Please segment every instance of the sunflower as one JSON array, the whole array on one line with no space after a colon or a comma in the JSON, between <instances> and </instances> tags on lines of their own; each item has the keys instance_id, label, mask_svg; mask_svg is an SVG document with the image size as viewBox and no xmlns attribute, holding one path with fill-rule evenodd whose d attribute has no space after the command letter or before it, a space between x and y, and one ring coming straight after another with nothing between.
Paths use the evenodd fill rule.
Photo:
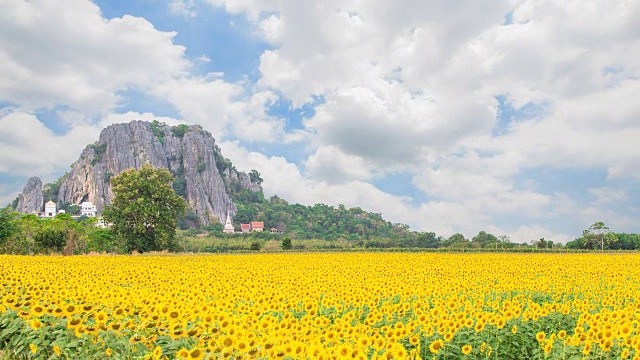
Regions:
<instances>
[{"instance_id":1,"label":"sunflower","mask_svg":"<svg viewBox=\"0 0 640 360\"><path fill-rule=\"evenodd\" d=\"M67 324L67 328L72 329L74 329L82 325L82 319L80 318L72 318L68 320Z\"/></svg>"},{"instance_id":2,"label":"sunflower","mask_svg":"<svg viewBox=\"0 0 640 360\"><path fill-rule=\"evenodd\" d=\"M32 319L29 323L29 326L34 330L39 330L43 325L41 321L37 318L34 318L36 319Z\"/></svg>"},{"instance_id":3,"label":"sunflower","mask_svg":"<svg viewBox=\"0 0 640 360\"><path fill-rule=\"evenodd\" d=\"M472 350L472 346L468 344L467 344L463 346L462 346L461 350L464 355L468 355L470 354Z\"/></svg>"},{"instance_id":4,"label":"sunflower","mask_svg":"<svg viewBox=\"0 0 640 360\"><path fill-rule=\"evenodd\" d=\"M543 332L538 332L536 335L536 340L539 342L545 341L544 340L546 336L547 335Z\"/></svg>"},{"instance_id":5,"label":"sunflower","mask_svg":"<svg viewBox=\"0 0 640 360\"><path fill-rule=\"evenodd\" d=\"M37 305L31 308L31 314L36 317L40 317L41 316L45 313L45 309L43 306ZM3 312L1 311L0 311L1 314Z\"/></svg>"},{"instance_id":6,"label":"sunflower","mask_svg":"<svg viewBox=\"0 0 640 360\"><path fill-rule=\"evenodd\" d=\"M205 354L203 350L199 348L194 348L190 350L188 355L188 359L199 359L197 360L203 359L204 355Z\"/></svg>"},{"instance_id":7,"label":"sunflower","mask_svg":"<svg viewBox=\"0 0 640 360\"><path fill-rule=\"evenodd\" d=\"M156 360L160 359L160 358L162 355L162 348L160 346L156 346L154 350L152 354L153 354L153 358Z\"/></svg>"},{"instance_id":8,"label":"sunflower","mask_svg":"<svg viewBox=\"0 0 640 360\"><path fill-rule=\"evenodd\" d=\"M434 340L430 345L429 348L431 353L436 354L444 347L444 343L443 340L439 339L438 340Z\"/></svg>"},{"instance_id":9,"label":"sunflower","mask_svg":"<svg viewBox=\"0 0 640 360\"><path fill-rule=\"evenodd\" d=\"M229 336L225 336L227 337L224 337L221 343L222 346L226 349L232 349L233 347L235 342L233 337Z\"/></svg>"},{"instance_id":10,"label":"sunflower","mask_svg":"<svg viewBox=\"0 0 640 360\"><path fill-rule=\"evenodd\" d=\"M97 324L105 324L108 320L109 319L108 315L104 312L101 311L96 314L94 318Z\"/></svg>"},{"instance_id":11,"label":"sunflower","mask_svg":"<svg viewBox=\"0 0 640 360\"><path fill-rule=\"evenodd\" d=\"M183 347L177 351L176 356L177 358L181 358L188 359L188 358L190 354L189 350Z\"/></svg>"}]
</instances>

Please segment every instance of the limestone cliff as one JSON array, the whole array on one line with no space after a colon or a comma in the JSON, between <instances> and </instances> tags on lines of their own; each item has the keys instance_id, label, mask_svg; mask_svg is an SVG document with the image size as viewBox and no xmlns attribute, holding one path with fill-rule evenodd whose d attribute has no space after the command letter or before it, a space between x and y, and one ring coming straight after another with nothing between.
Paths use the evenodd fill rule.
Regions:
<instances>
[{"instance_id":1,"label":"limestone cliff","mask_svg":"<svg viewBox=\"0 0 640 360\"><path fill-rule=\"evenodd\" d=\"M90 201L96 206L99 213L114 197L110 184L110 178L130 168L140 168L146 161L155 167L169 169L176 178L174 188L178 194L182 195L204 225L210 223L214 216L223 223L228 210L232 216L236 214L236 208L227 191L232 184L234 188L246 189L252 191L261 191L260 183L252 181L249 175L238 171L232 166L224 166L229 161L223 158L211 134L197 125L172 127L154 122L133 121L127 124L118 124L112 125L103 130L97 142L86 147L79 158L72 166L72 170L59 187L58 201L71 204L79 204L83 201Z\"/></svg>"},{"instance_id":2,"label":"limestone cliff","mask_svg":"<svg viewBox=\"0 0 640 360\"><path fill-rule=\"evenodd\" d=\"M43 186L41 180L37 177L31 177L28 181L24 187L22 192L19 196L18 204L15 211L21 212L26 214L30 214L34 212L38 212L42 211L43 205Z\"/></svg>"}]
</instances>

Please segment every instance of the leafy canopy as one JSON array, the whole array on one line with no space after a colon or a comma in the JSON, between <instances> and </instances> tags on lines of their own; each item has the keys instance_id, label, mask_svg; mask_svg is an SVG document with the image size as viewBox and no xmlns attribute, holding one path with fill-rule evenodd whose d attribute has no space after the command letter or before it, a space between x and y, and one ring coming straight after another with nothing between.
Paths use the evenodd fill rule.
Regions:
<instances>
[{"instance_id":1,"label":"leafy canopy","mask_svg":"<svg viewBox=\"0 0 640 360\"><path fill-rule=\"evenodd\" d=\"M125 242L128 252L136 251L140 252L164 250L171 247L176 231L176 219L185 209L185 200L177 195L172 187L173 177L167 169L160 168L156 169L146 163L140 170L130 169L110 179L115 196L111 206L106 207L103 213L105 220L112 224L112 231Z\"/></svg>"}]
</instances>

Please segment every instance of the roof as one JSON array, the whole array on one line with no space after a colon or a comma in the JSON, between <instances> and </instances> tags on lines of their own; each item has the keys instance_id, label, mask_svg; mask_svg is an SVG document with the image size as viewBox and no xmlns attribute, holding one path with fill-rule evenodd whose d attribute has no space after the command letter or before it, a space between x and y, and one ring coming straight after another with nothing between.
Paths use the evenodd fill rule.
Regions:
<instances>
[{"instance_id":1,"label":"roof","mask_svg":"<svg viewBox=\"0 0 640 360\"><path fill-rule=\"evenodd\" d=\"M44 205L56 205L56 203L51 200L50 200Z\"/></svg>"},{"instance_id":2,"label":"roof","mask_svg":"<svg viewBox=\"0 0 640 360\"><path fill-rule=\"evenodd\" d=\"M264 222L251 222L251 227L254 228L264 228Z\"/></svg>"},{"instance_id":3,"label":"roof","mask_svg":"<svg viewBox=\"0 0 640 360\"><path fill-rule=\"evenodd\" d=\"M241 224L241 229L250 229L250 224Z\"/></svg>"}]
</instances>

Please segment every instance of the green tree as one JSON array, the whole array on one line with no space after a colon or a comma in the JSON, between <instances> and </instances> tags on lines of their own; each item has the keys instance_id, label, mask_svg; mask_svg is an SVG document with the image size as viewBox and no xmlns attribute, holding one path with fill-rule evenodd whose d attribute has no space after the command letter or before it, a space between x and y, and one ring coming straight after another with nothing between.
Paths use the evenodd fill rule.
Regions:
<instances>
[{"instance_id":1,"label":"green tree","mask_svg":"<svg viewBox=\"0 0 640 360\"><path fill-rule=\"evenodd\" d=\"M0 209L0 248L5 246L3 245L18 233L20 229L18 225L18 214L12 211L8 206L4 208Z\"/></svg>"},{"instance_id":2,"label":"green tree","mask_svg":"<svg viewBox=\"0 0 640 360\"><path fill-rule=\"evenodd\" d=\"M66 232L62 229L52 226L47 226L42 229L38 232L33 237L36 248L36 252L45 252L43 253L52 252L61 252L65 246L67 242L67 236Z\"/></svg>"},{"instance_id":3,"label":"green tree","mask_svg":"<svg viewBox=\"0 0 640 360\"><path fill-rule=\"evenodd\" d=\"M249 175L250 177L251 182L259 184L259 185L262 184L263 180L261 177L260 173L256 170L255 169L251 170Z\"/></svg>"},{"instance_id":4,"label":"green tree","mask_svg":"<svg viewBox=\"0 0 640 360\"><path fill-rule=\"evenodd\" d=\"M161 168L155 169L146 163L140 170L130 169L111 179L111 183L115 196L111 206L106 207L103 212L104 220L112 224L112 232L124 240L127 252L136 251L140 252L164 250L171 247L176 231L176 218L185 211L185 200L177 195L172 187L174 179L169 171Z\"/></svg>"},{"instance_id":5,"label":"green tree","mask_svg":"<svg viewBox=\"0 0 640 360\"><path fill-rule=\"evenodd\" d=\"M590 249L596 249L600 248L602 250L611 248L615 246L618 240L617 236L609 230L609 228L602 222L596 222L587 229L583 231L582 237L583 239L583 247Z\"/></svg>"},{"instance_id":6,"label":"green tree","mask_svg":"<svg viewBox=\"0 0 640 360\"><path fill-rule=\"evenodd\" d=\"M472 238L472 243L477 247L483 248L490 244L496 243L498 241L497 237L491 234L484 231L480 231L477 235Z\"/></svg>"},{"instance_id":7,"label":"green tree","mask_svg":"<svg viewBox=\"0 0 640 360\"><path fill-rule=\"evenodd\" d=\"M283 250L288 250L292 248L292 242L291 238L287 237L285 237L282 241L282 242L281 246Z\"/></svg>"}]
</instances>

